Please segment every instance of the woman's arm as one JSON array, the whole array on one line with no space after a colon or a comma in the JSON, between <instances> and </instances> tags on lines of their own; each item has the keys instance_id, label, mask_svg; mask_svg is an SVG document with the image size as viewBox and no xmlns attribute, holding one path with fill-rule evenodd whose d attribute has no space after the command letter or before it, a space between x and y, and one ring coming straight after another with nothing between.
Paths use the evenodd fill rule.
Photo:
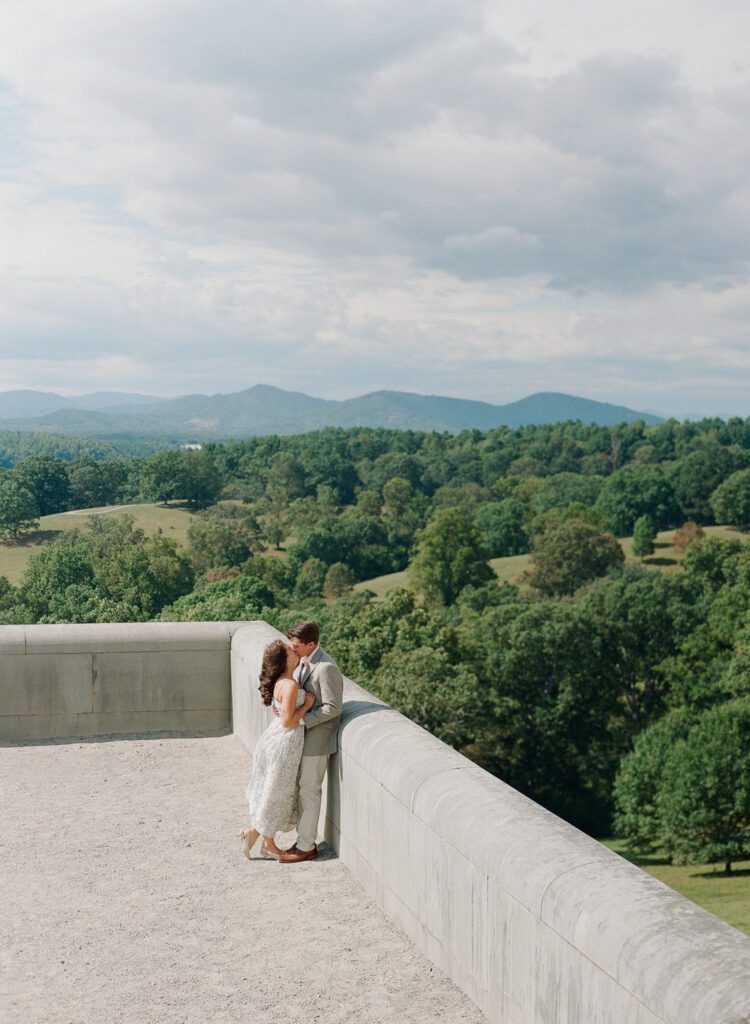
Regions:
<instances>
[{"instance_id":1,"label":"woman's arm","mask_svg":"<svg viewBox=\"0 0 750 1024\"><path fill-rule=\"evenodd\" d=\"M299 709L296 708L296 703L298 687L294 681L289 680L282 683L279 696L281 707L279 714L279 720L283 727L290 729L296 728L314 701L314 695L309 693L305 694L305 701Z\"/></svg>"}]
</instances>

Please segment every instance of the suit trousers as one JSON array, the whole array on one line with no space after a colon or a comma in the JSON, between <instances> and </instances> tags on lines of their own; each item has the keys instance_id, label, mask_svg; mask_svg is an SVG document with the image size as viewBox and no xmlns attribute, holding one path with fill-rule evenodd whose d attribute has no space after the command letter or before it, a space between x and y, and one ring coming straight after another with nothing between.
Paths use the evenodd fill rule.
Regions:
<instances>
[{"instance_id":1,"label":"suit trousers","mask_svg":"<svg viewBox=\"0 0 750 1024\"><path fill-rule=\"evenodd\" d=\"M306 852L312 850L316 842L322 795L322 785L328 764L329 754L302 756L299 786L301 809L301 815L298 828L297 848Z\"/></svg>"}]
</instances>

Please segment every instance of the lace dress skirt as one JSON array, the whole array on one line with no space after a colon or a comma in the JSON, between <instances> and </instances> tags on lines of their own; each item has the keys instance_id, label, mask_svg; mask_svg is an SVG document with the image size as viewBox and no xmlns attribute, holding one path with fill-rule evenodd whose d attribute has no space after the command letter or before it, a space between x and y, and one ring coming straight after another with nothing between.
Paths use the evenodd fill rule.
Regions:
<instances>
[{"instance_id":1,"label":"lace dress skirt","mask_svg":"<svg viewBox=\"0 0 750 1024\"><path fill-rule=\"evenodd\" d=\"M292 730L284 727L275 718L262 735L255 749L251 775L246 791L249 808L250 827L268 837L278 832L286 832L296 828L299 820L299 806L298 779L304 739L304 726L300 725ZM304 691L299 692L298 707L304 699Z\"/></svg>"}]
</instances>

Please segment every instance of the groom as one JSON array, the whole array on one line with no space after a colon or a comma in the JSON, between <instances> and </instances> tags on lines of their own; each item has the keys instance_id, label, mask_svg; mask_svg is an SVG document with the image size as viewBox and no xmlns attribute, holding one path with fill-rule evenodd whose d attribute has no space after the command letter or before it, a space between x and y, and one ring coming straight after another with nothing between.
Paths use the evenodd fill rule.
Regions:
<instances>
[{"instance_id":1,"label":"groom","mask_svg":"<svg viewBox=\"0 0 750 1024\"><path fill-rule=\"evenodd\" d=\"M315 702L304 718L305 737L300 771L299 792L301 808L297 842L279 858L282 863L293 863L315 859L317 855L316 840L322 796L322 786L330 755L337 751L337 732L340 721L343 699L343 677L337 665L319 644L319 628L316 622L302 621L286 632L289 644L301 659L296 674L300 685L315 696Z\"/></svg>"}]
</instances>

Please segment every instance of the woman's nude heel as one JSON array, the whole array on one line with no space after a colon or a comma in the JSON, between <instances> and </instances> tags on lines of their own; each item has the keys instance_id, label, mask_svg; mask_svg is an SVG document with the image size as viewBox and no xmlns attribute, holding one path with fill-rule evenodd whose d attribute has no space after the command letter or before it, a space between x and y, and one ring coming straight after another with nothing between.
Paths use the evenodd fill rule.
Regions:
<instances>
[{"instance_id":1,"label":"woman's nude heel","mask_svg":"<svg viewBox=\"0 0 750 1024\"><path fill-rule=\"evenodd\" d=\"M241 846L242 853L249 859L251 859L251 850L257 841L258 835L251 842L250 840L254 830L250 829L241 831L240 836L242 841Z\"/></svg>"}]
</instances>

